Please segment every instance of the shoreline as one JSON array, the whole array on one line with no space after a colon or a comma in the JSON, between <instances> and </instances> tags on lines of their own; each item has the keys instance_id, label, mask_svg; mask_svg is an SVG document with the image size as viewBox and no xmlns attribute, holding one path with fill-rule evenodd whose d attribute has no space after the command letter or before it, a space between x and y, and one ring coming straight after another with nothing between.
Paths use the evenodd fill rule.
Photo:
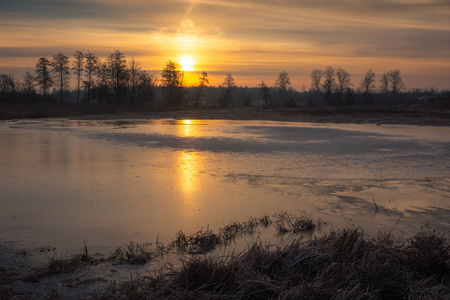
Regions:
<instances>
[{"instance_id":1,"label":"shoreline","mask_svg":"<svg viewBox=\"0 0 450 300\"><path fill-rule=\"evenodd\" d=\"M440 299L450 296L449 241L442 232L429 229L420 231L408 239L391 235L396 226L388 233L380 233L376 236L368 236L363 229L350 227L329 231L317 236L312 234L328 223L311 219L305 214L296 215L285 212L271 217L267 215L244 222L234 222L227 225L216 233L207 229L186 236L181 230L169 245L165 245L160 242L122 246L110 254L92 254L86 245L80 254L58 255L49 249L28 252L6 245L0 245L0 284L2 299L192 299L204 294L209 300L224 297L231 299L241 295L240 287L250 288L252 299L276 299L278 295L305 294L307 299L318 293L326 298L342 294L342 288L350 290L356 295L371 296L377 298L384 295L398 295L419 297L425 293ZM221 256L215 251L217 247L226 247L253 234L272 226L280 233L291 235L292 241L283 247L256 241L241 252L230 252ZM173 254L183 263L177 266L163 260ZM360 270L373 269L383 275L371 277ZM210 286L231 285L227 290L204 288ZM342 268L348 270L353 276L343 276ZM390 285L385 278L396 281ZM270 296L265 295L268 289L272 291ZM303 239L303 235L311 235L309 239ZM43 264L46 255L49 261ZM303 284L310 288L302 289Z\"/></svg>"},{"instance_id":2,"label":"shoreline","mask_svg":"<svg viewBox=\"0 0 450 300\"><path fill-rule=\"evenodd\" d=\"M450 126L450 111L444 108L435 108L413 107L409 108L389 106L373 107L315 107L279 108L266 109L253 107L230 107L226 108L210 107L189 108L185 107L133 106L96 106L74 105L62 105L58 106L29 106L0 109L0 120L12 120L46 118L68 118L74 120L152 119L186 119L209 120L251 120L319 123L354 124L376 124L430 126Z\"/></svg>"},{"instance_id":3,"label":"shoreline","mask_svg":"<svg viewBox=\"0 0 450 300\"><path fill-rule=\"evenodd\" d=\"M363 112L347 113L318 112L293 109L280 109L268 110L248 108L228 108L224 109L208 109L182 110L155 112L127 112L115 114L93 114L87 115L67 116L73 120L103 120L126 119L185 119L208 120L247 120L270 121L320 123L353 124L368 124L401 125L428 126L450 126L450 118L446 117L436 116L436 113L401 112L383 113L367 113Z\"/></svg>"}]
</instances>

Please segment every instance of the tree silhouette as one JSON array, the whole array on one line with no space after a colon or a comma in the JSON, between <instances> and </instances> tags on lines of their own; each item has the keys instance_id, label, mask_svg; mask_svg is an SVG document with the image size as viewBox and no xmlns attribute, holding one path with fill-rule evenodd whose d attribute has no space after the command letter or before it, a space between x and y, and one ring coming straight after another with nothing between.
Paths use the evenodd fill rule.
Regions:
<instances>
[{"instance_id":1,"label":"tree silhouette","mask_svg":"<svg viewBox=\"0 0 450 300\"><path fill-rule=\"evenodd\" d=\"M321 70L319 69L314 69L311 73L310 77L312 82L311 85L312 88L316 93L321 91L320 90L321 80L323 75Z\"/></svg>"},{"instance_id":2,"label":"tree silhouette","mask_svg":"<svg viewBox=\"0 0 450 300\"><path fill-rule=\"evenodd\" d=\"M390 77L389 73L384 73L380 79L381 85L380 87L384 95L387 96L387 95L389 91L390 81Z\"/></svg>"},{"instance_id":3,"label":"tree silhouette","mask_svg":"<svg viewBox=\"0 0 450 300\"><path fill-rule=\"evenodd\" d=\"M37 83L37 84L41 89L43 94L44 102L46 99L46 95L49 88L53 86L54 82L53 83L53 79L50 74L51 67L51 63L47 58L43 57L41 57L36 65L35 74L35 79Z\"/></svg>"},{"instance_id":4,"label":"tree silhouette","mask_svg":"<svg viewBox=\"0 0 450 300\"><path fill-rule=\"evenodd\" d=\"M319 69L314 69L311 73L310 78L311 76L311 82L312 80L311 86L313 90L316 94L317 99L319 99L320 90L322 75L323 77L322 71Z\"/></svg>"},{"instance_id":5,"label":"tree silhouette","mask_svg":"<svg viewBox=\"0 0 450 300\"><path fill-rule=\"evenodd\" d=\"M235 86L234 79L230 73L228 74L227 74L221 87L224 89L223 95L223 99L222 106L225 107L226 107L231 103L233 90Z\"/></svg>"},{"instance_id":6,"label":"tree silhouette","mask_svg":"<svg viewBox=\"0 0 450 300\"><path fill-rule=\"evenodd\" d=\"M373 89L375 89L375 76L376 78L375 72L373 72L370 68L365 74L360 84L360 88L363 92L363 99L368 103L372 103L373 99L371 94Z\"/></svg>"},{"instance_id":7,"label":"tree silhouette","mask_svg":"<svg viewBox=\"0 0 450 300\"><path fill-rule=\"evenodd\" d=\"M371 69L366 72L364 77L360 85L361 89L363 90L364 94L369 95L375 87L375 76L376 78L375 72L371 71L373 70Z\"/></svg>"},{"instance_id":8,"label":"tree silhouette","mask_svg":"<svg viewBox=\"0 0 450 300\"><path fill-rule=\"evenodd\" d=\"M275 82L275 86L279 91L281 95L281 100L284 104L285 97L285 94L287 90L290 86L291 85L290 78L288 73L284 71L283 71L281 72L280 72L278 77Z\"/></svg>"},{"instance_id":9,"label":"tree silhouette","mask_svg":"<svg viewBox=\"0 0 450 300\"><path fill-rule=\"evenodd\" d=\"M142 72L140 64L133 58L129 61L129 70L128 68L129 76L129 81L130 99L130 103L134 105L136 102L136 96L138 85L138 81L140 73Z\"/></svg>"},{"instance_id":10,"label":"tree silhouette","mask_svg":"<svg viewBox=\"0 0 450 300\"><path fill-rule=\"evenodd\" d=\"M404 89L405 87L402 79L400 75L400 70L391 70L388 75L392 90L392 93L395 95L400 91Z\"/></svg>"},{"instance_id":11,"label":"tree silhouette","mask_svg":"<svg viewBox=\"0 0 450 300\"><path fill-rule=\"evenodd\" d=\"M270 98L271 98L270 91L269 87L267 86L263 80L262 80L260 84L258 86L260 90L260 94L262 95L264 102L264 108L268 109Z\"/></svg>"},{"instance_id":12,"label":"tree silhouette","mask_svg":"<svg viewBox=\"0 0 450 300\"><path fill-rule=\"evenodd\" d=\"M157 80L154 76L145 71L141 71L138 75L137 93L136 97L138 103L143 103L147 101L149 101L153 106L154 102L154 88L156 84Z\"/></svg>"},{"instance_id":13,"label":"tree silhouette","mask_svg":"<svg viewBox=\"0 0 450 300\"><path fill-rule=\"evenodd\" d=\"M324 80L323 87L325 94L327 97L332 103L333 97L333 91L335 88L335 71L333 67L332 66L328 66L326 70L323 72Z\"/></svg>"},{"instance_id":14,"label":"tree silhouette","mask_svg":"<svg viewBox=\"0 0 450 300\"><path fill-rule=\"evenodd\" d=\"M116 50L102 62L97 56L90 52L75 51L72 62L61 52L53 56L51 61L42 56L38 61L34 74L29 73L21 80L16 80L13 74L0 74L0 102L7 102L6 100L28 101L36 91L42 91L44 102L48 96L48 92L51 87L56 86L60 93L60 102L64 104L64 98L69 85L70 74L76 74L76 99L77 103L87 100L88 105L93 100L100 104L140 104L153 103L160 90L168 105L182 105L189 93L189 105L199 106L209 83L208 73L202 72L198 85L187 88L184 84L184 73L181 66L177 63L169 60L162 71L160 80L141 68L140 63L133 58L127 60L124 54ZM232 103L233 97L244 100L238 103L247 106L251 106L252 99L256 99L258 92L264 102L264 108L269 108L271 97L275 95L278 101L273 102L285 101L281 105L293 107L298 103L308 103L315 98L319 99L324 96L330 105L341 104L340 100L345 100L342 104L351 104L354 99L376 101L382 97L372 97L371 93L375 93L376 77L372 69L368 70L361 81L357 93L353 89L350 73L341 68L335 69L329 65L325 70L315 69L310 73L311 89L307 91L304 84L300 92L295 91L291 86L289 74L285 71L280 71L273 87L268 87L263 80L255 87L250 88L244 87L237 89L232 75L228 73L217 91L211 87L211 93L223 93L219 103L225 108ZM405 88L400 70L392 70L382 75L379 93L383 92L387 98L399 94ZM403 100L424 95L424 91L418 89L408 94L404 94L392 100ZM83 85L85 93L79 92ZM71 92L75 96L75 87ZM88 96L82 100L83 94Z\"/></svg>"},{"instance_id":15,"label":"tree silhouette","mask_svg":"<svg viewBox=\"0 0 450 300\"><path fill-rule=\"evenodd\" d=\"M31 96L35 94L35 90L34 87L36 86L35 82L35 78L31 72L27 71L26 74L23 79L23 89L27 99L31 97Z\"/></svg>"},{"instance_id":16,"label":"tree silhouette","mask_svg":"<svg viewBox=\"0 0 450 300\"><path fill-rule=\"evenodd\" d=\"M9 90L8 83L7 84L8 78L7 80L8 75L6 74L0 74L0 98L1 102L6 102L8 99Z\"/></svg>"},{"instance_id":17,"label":"tree silhouette","mask_svg":"<svg viewBox=\"0 0 450 300\"><path fill-rule=\"evenodd\" d=\"M169 104L177 105L181 105L183 98L183 89L184 73L181 69L181 65L175 62L169 60L166 65L161 74L162 79L161 79L165 94L166 99Z\"/></svg>"},{"instance_id":18,"label":"tree silhouette","mask_svg":"<svg viewBox=\"0 0 450 300\"><path fill-rule=\"evenodd\" d=\"M98 100L100 104L107 102L108 104L112 104L112 100L109 93L108 89L110 86L109 82L112 82L111 70L108 67L107 63L105 62L99 62L97 67L96 70L96 75L97 79L95 85L96 95Z\"/></svg>"},{"instance_id":19,"label":"tree silhouette","mask_svg":"<svg viewBox=\"0 0 450 300\"><path fill-rule=\"evenodd\" d=\"M122 96L123 92L123 88L128 78L126 70L126 60L124 54L117 50L115 50L107 59L107 64L113 83L113 90L115 102L117 104L121 104L123 98Z\"/></svg>"},{"instance_id":20,"label":"tree silhouette","mask_svg":"<svg viewBox=\"0 0 450 300\"><path fill-rule=\"evenodd\" d=\"M344 91L352 87L351 80L351 75L345 70L341 68L338 68L338 70L336 72L337 81L339 94L342 95L343 95Z\"/></svg>"},{"instance_id":21,"label":"tree silhouette","mask_svg":"<svg viewBox=\"0 0 450 300\"><path fill-rule=\"evenodd\" d=\"M53 68L53 73L55 73L55 80L58 85L60 89L60 104L64 103L63 97L65 89L66 88L68 87L69 75L70 74L69 69L69 58L60 52L58 54L54 55L51 64Z\"/></svg>"},{"instance_id":22,"label":"tree silhouette","mask_svg":"<svg viewBox=\"0 0 450 300\"><path fill-rule=\"evenodd\" d=\"M204 95L204 91L205 87L209 84L208 74L207 73L203 71L201 77L199 77L199 84L195 91L195 106L198 107L199 102L202 96L203 97Z\"/></svg>"},{"instance_id":23,"label":"tree silhouette","mask_svg":"<svg viewBox=\"0 0 450 300\"><path fill-rule=\"evenodd\" d=\"M14 102L16 99L18 92L19 87L19 83L12 74L0 74L0 90L1 98L5 101L9 100L10 102Z\"/></svg>"},{"instance_id":24,"label":"tree silhouette","mask_svg":"<svg viewBox=\"0 0 450 300\"><path fill-rule=\"evenodd\" d=\"M85 55L80 51L76 51L73 55L75 59L72 63L72 70L77 77L77 103L80 103L80 88L82 77L82 73L84 69L84 67Z\"/></svg>"},{"instance_id":25,"label":"tree silhouette","mask_svg":"<svg viewBox=\"0 0 450 300\"><path fill-rule=\"evenodd\" d=\"M95 75L98 70L99 66L99 58L89 51L85 55L85 79L86 79L83 83L83 84L86 89L87 93L87 103L90 104L91 100L91 91L94 85L94 73Z\"/></svg>"}]
</instances>

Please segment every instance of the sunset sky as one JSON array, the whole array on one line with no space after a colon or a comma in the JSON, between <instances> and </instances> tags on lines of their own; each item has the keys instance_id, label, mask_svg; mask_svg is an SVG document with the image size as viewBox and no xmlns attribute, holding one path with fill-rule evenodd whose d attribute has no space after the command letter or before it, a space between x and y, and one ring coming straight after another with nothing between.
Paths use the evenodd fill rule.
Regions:
<instances>
[{"instance_id":1,"label":"sunset sky","mask_svg":"<svg viewBox=\"0 0 450 300\"><path fill-rule=\"evenodd\" d=\"M418 0L349 0L341 1L319 0L148 0L0 0L0 73L13 73L20 78L26 70L34 70L38 57L45 56L49 58L60 51L71 57L75 50L90 51L103 58L118 49L129 58L134 56L144 68L157 76L168 59L180 62L187 57L191 58L196 72L207 71L214 86L220 84L227 73L232 73L238 85L256 86L263 79L267 84L273 85L278 73L283 70L289 72L293 87L299 90L304 86L309 90L311 70L318 68L323 69L327 66L342 67L351 73L354 87L358 87L363 73L371 68L377 73L377 84L382 73L400 68L407 88L450 88L450 1Z\"/></svg>"}]
</instances>

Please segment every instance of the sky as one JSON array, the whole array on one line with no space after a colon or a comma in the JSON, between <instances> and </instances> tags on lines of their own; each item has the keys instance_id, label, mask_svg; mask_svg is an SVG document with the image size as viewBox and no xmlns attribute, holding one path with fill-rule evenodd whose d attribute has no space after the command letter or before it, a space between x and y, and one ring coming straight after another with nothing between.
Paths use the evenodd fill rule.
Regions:
<instances>
[{"instance_id":1,"label":"sky","mask_svg":"<svg viewBox=\"0 0 450 300\"><path fill-rule=\"evenodd\" d=\"M49 57L61 51L69 57L77 50L90 51L103 58L118 49L129 58L134 57L144 68L158 77L167 60L179 61L191 60L194 70L190 72L192 78L197 78L200 71L207 71L212 85L220 85L227 73L231 73L239 86L255 86L263 80L269 85L273 85L279 73L284 70L289 73L293 87L299 90L303 88L309 89L311 84L310 76L312 69L324 69L329 65L347 70L351 74L353 86L358 87L365 72L371 68L376 72L378 84L382 74L399 68L407 88L427 88L450 89L450 1L416 0L207 0L0 0L0 73L13 73L19 77L27 70L33 70L39 57Z\"/></svg>"}]
</instances>

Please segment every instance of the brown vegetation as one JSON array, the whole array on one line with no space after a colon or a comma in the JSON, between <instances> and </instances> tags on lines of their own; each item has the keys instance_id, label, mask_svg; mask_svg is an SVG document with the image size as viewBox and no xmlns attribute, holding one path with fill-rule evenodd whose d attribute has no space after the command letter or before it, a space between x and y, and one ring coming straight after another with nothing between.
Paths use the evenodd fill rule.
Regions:
<instances>
[{"instance_id":1,"label":"brown vegetation","mask_svg":"<svg viewBox=\"0 0 450 300\"><path fill-rule=\"evenodd\" d=\"M175 239L166 247L157 241L155 250L148 244L131 244L119 248L108 258L95 259L89 254L86 245L82 254L66 259L51 259L47 266L21 279L36 281L51 274L71 272L80 267L110 261L117 263L144 264L174 247L179 251L194 254L183 261L179 270L171 266L169 274L161 272L145 276L131 275L129 282L113 283L104 294L96 294L92 299L450 299L450 242L444 235L435 231L419 233L409 239L396 239L390 234L380 234L375 237L366 236L361 228L351 228L331 231L327 234L302 241L302 237L294 239L289 245L282 247L257 242L249 246L247 250L238 254L233 253L223 256L203 255L236 236L254 232L257 227L274 226L280 233L301 231L309 232L324 222L311 220L304 212L297 215L280 211L271 217L265 215L260 218L251 218L246 222L233 222L220 229L218 235L208 229L199 231L191 235L186 235L180 231ZM0 299L32 299L4 285L0 291ZM60 299L57 290L52 290L49 298Z\"/></svg>"},{"instance_id":2,"label":"brown vegetation","mask_svg":"<svg viewBox=\"0 0 450 300\"><path fill-rule=\"evenodd\" d=\"M196 256L184 262L182 268L164 280L156 277L148 277L139 282L139 288L120 294L123 299L348 299L448 299L450 295L450 248L448 240L442 235L435 233L420 233L408 240L396 240L390 235L380 235L375 238L366 237L361 229L346 229L332 232L327 235L305 242L297 240L283 248L260 244L255 244L243 253L226 257L210 257ZM107 293L104 299L114 299L119 294Z\"/></svg>"}]
</instances>

